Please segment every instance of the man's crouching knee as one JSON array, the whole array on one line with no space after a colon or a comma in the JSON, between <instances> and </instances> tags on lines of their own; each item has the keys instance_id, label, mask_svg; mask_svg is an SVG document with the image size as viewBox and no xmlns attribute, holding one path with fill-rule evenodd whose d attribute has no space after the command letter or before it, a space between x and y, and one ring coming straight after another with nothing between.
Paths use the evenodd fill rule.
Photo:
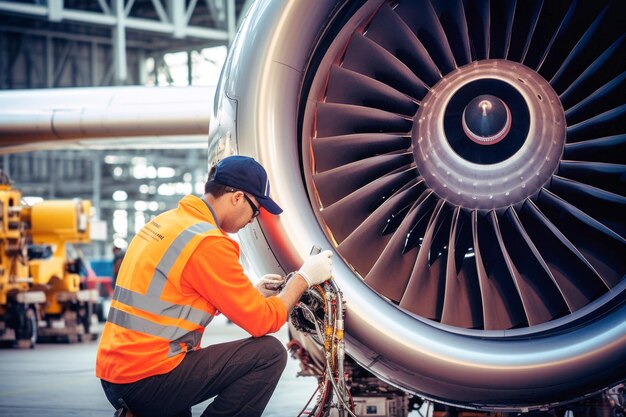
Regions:
<instances>
[{"instance_id":1,"label":"man's crouching knee","mask_svg":"<svg viewBox=\"0 0 626 417\"><path fill-rule=\"evenodd\" d=\"M267 364L270 364L280 370L281 374L287 364L287 353L286 348L281 341L272 336L265 335L257 340L261 345L260 353Z\"/></svg>"}]
</instances>

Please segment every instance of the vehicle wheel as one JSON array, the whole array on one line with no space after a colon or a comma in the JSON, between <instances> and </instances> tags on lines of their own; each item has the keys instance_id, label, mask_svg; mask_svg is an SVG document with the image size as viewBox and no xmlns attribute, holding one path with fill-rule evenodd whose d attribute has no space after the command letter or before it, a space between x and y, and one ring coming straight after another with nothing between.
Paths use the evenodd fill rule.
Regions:
<instances>
[{"instance_id":1,"label":"vehicle wheel","mask_svg":"<svg viewBox=\"0 0 626 417\"><path fill-rule=\"evenodd\" d=\"M88 337L90 333L91 321L91 317L93 309L91 302L84 302L79 305L78 316L79 321L83 326L85 338L89 338Z\"/></svg>"},{"instance_id":2,"label":"vehicle wheel","mask_svg":"<svg viewBox=\"0 0 626 417\"><path fill-rule=\"evenodd\" d=\"M37 341L37 317L35 307L23 307L22 305L19 315L19 323L16 332L16 343L19 348L34 348Z\"/></svg>"},{"instance_id":3,"label":"vehicle wheel","mask_svg":"<svg viewBox=\"0 0 626 417\"><path fill-rule=\"evenodd\" d=\"M99 323L103 323L107 320L106 319L104 304L104 300L100 299L96 305L95 308L95 312L97 316L98 320Z\"/></svg>"}]
</instances>

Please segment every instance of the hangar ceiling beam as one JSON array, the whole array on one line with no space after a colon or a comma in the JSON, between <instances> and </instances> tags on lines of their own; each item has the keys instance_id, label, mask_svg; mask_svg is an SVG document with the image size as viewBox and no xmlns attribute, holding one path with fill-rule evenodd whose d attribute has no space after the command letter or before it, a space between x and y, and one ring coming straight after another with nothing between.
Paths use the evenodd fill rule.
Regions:
<instances>
[{"instance_id":1,"label":"hangar ceiling beam","mask_svg":"<svg viewBox=\"0 0 626 417\"><path fill-rule=\"evenodd\" d=\"M119 85L123 85L127 79L126 45L126 37L125 22L127 15L124 5L124 0L113 0L113 11L116 17L116 24L113 30L113 48L114 70L114 84Z\"/></svg>"},{"instance_id":2,"label":"hangar ceiling beam","mask_svg":"<svg viewBox=\"0 0 626 417\"><path fill-rule=\"evenodd\" d=\"M229 38L228 30L223 30L192 25L188 25L185 18L187 13L190 18L193 10L189 10L185 12L181 9L175 13L184 13L177 20L178 28L171 17L166 15L160 0L153 0L153 4L158 5L155 9L161 20L156 20L144 18L130 17L125 3L121 8L125 15L124 22L124 27L133 30L169 34L175 37L185 38L189 37L199 39L226 42ZM0 11L28 15L32 17L47 17L52 21L68 21L87 24L94 24L111 27L118 25L120 14L108 9L101 12L86 11L68 8L52 0L49 5L40 5L20 3L9 1L0 1ZM178 5L173 8L185 7L180 0L176 0L172 2Z\"/></svg>"}]
</instances>

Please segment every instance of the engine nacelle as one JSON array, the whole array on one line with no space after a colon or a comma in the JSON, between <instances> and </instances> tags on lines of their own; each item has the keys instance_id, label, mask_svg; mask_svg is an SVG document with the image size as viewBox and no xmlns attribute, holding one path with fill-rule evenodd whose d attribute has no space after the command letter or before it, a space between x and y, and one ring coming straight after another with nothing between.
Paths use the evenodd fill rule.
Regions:
<instances>
[{"instance_id":1,"label":"engine nacelle","mask_svg":"<svg viewBox=\"0 0 626 417\"><path fill-rule=\"evenodd\" d=\"M212 162L233 152L253 156L267 168L274 198L285 211L279 218L263 214L239 236L252 271L285 273L297 269L314 243L335 251L334 278L346 299L346 350L353 359L382 380L411 393L445 403L490 410L524 410L574 401L626 379L626 224L624 66L625 36L617 1L581 2L464 2L401 0L317 1L258 0L247 15L229 53L216 96L209 145Z\"/></svg>"}]
</instances>

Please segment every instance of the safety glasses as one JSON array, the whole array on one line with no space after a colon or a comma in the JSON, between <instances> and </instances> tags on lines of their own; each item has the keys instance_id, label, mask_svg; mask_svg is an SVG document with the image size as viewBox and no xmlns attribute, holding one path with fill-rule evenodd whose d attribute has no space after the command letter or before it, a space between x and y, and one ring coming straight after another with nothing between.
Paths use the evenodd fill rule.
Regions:
<instances>
[{"instance_id":1,"label":"safety glasses","mask_svg":"<svg viewBox=\"0 0 626 417\"><path fill-rule=\"evenodd\" d=\"M246 193L242 191L244 197L250 206L252 210L253 214L252 218L254 218L258 217L260 213L260 209L254 203L247 195ZM235 192L240 191L233 188L230 188L226 190L229 192Z\"/></svg>"},{"instance_id":2,"label":"safety glasses","mask_svg":"<svg viewBox=\"0 0 626 417\"><path fill-rule=\"evenodd\" d=\"M253 218L255 218L259 216L260 212L259 208L255 205L251 199L247 196L245 192L244 191L243 195L246 200L252 209L253 213Z\"/></svg>"}]
</instances>

